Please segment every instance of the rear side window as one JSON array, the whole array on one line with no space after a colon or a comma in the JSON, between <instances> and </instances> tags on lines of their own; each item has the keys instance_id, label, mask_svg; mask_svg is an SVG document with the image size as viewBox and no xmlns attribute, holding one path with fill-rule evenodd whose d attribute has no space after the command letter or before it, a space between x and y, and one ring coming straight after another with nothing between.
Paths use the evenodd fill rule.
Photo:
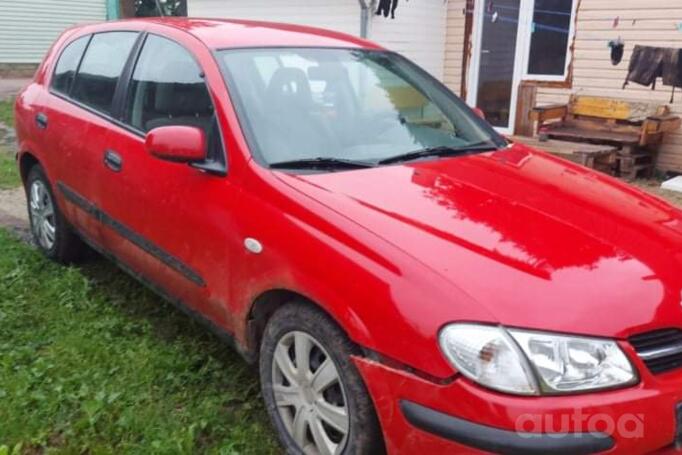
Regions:
<instances>
[{"instance_id":1,"label":"rear side window","mask_svg":"<svg viewBox=\"0 0 682 455\"><path fill-rule=\"evenodd\" d=\"M76 40L65 47L58 61L53 77L51 86L53 90L64 94L68 94L70 90L77 70L84 51L90 38L89 34Z\"/></svg>"},{"instance_id":2,"label":"rear side window","mask_svg":"<svg viewBox=\"0 0 682 455\"><path fill-rule=\"evenodd\" d=\"M138 36L138 32L107 32L94 35L88 47L76 76L71 94L72 98L105 113L111 113L114 95L117 84L131 50Z\"/></svg>"},{"instance_id":3,"label":"rear side window","mask_svg":"<svg viewBox=\"0 0 682 455\"><path fill-rule=\"evenodd\" d=\"M140 131L146 132L157 127L173 125L194 126L202 128L210 136L214 125L214 111L211 99L202 75L202 71L188 51L173 41L153 35L148 35L132 77L125 112L125 121Z\"/></svg>"}]
</instances>

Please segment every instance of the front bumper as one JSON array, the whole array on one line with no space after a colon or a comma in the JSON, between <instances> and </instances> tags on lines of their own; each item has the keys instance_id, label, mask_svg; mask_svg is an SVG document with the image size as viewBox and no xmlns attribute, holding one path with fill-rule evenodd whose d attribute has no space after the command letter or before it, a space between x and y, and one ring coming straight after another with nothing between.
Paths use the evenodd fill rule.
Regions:
<instances>
[{"instance_id":1,"label":"front bumper","mask_svg":"<svg viewBox=\"0 0 682 455\"><path fill-rule=\"evenodd\" d=\"M461 376L446 384L437 384L406 372L363 358L356 357L355 361L374 400L389 454L434 453L479 453L487 452L510 453L648 453L658 451L672 452L679 437L678 421L682 413L679 409L682 398L682 371L655 376L644 370L639 385L623 389L570 396L540 397L521 397L502 394L482 388Z\"/></svg>"}]
</instances>

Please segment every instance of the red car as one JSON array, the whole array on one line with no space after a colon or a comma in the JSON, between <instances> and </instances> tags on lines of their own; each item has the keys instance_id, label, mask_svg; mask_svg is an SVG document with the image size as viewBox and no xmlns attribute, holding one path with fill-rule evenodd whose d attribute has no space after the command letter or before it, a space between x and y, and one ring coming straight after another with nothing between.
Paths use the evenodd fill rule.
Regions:
<instances>
[{"instance_id":1,"label":"red car","mask_svg":"<svg viewBox=\"0 0 682 455\"><path fill-rule=\"evenodd\" d=\"M511 453L638 453L672 447L682 442L682 211L614 179L504 139L440 83L405 58L358 38L310 28L257 22L159 19L91 25L69 30L55 43L33 81L17 99L18 162L25 185L35 242L48 257L63 262L75 260L86 243L233 342L247 360L258 364L264 400L282 444L291 453L343 454L496 452Z\"/></svg>"}]
</instances>

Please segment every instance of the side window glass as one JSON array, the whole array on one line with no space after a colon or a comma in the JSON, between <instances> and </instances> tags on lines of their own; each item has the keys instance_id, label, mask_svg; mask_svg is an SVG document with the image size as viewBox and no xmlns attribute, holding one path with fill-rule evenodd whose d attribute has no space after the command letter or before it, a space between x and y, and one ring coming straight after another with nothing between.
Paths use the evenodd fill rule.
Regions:
<instances>
[{"instance_id":1,"label":"side window glass","mask_svg":"<svg viewBox=\"0 0 682 455\"><path fill-rule=\"evenodd\" d=\"M138 36L138 32L107 32L94 35L86 52L75 80L71 95L75 99L105 113L111 113L113 98L118 81L133 46Z\"/></svg>"},{"instance_id":2,"label":"side window glass","mask_svg":"<svg viewBox=\"0 0 682 455\"><path fill-rule=\"evenodd\" d=\"M150 34L145 43L132 77L125 110L125 121L140 131L146 132L157 127L175 125L202 127L210 138L215 127L214 111L211 99L200 69L188 51L173 41Z\"/></svg>"},{"instance_id":3,"label":"side window glass","mask_svg":"<svg viewBox=\"0 0 682 455\"><path fill-rule=\"evenodd\" d=\"M68 94L70 90L74 78L84 51L90 38L89 34L72 42L67 46L63 50L56 66L52 80L51 86L53 90L63 94Z\"/></svg>"}]
</instances>

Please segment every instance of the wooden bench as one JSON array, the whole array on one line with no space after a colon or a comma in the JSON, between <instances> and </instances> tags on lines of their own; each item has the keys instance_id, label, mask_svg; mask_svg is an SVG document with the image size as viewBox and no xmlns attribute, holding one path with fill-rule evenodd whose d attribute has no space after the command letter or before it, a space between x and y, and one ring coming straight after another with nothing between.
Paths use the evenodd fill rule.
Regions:
<instances>
[{"instance_id":1,"label":"wooden bench","mask_svg":"<svg viewBox=\"0 0 682 455\"><path fill-rule=\"evenodd\" d=\"M513 142L521 143L536 149L542 150L565 159L575 162L582 165L611 175L615 175L618 153L618 147L610 145L572 142L553 140L541 140L538 138L534 138L519 136L514 136L510 138Z\"/></svg>"},{"instance_id":2,"label":"wooden bench","mask_svg":"<svg viewBox=\"0 0 682 455\"><path fill-rule=\"evenodd\" d=\"M665 134L677 130L682 122L679 116L672 115L668 106L642 102L631 102L607 98L573 95L567 105L558 104L539 106L532 109L531 118L536 124L535 131L540 137L565 141L584 142L616 146L619 150L619 171L622 177L634 178L643 172L650 174L654 171L656 151Z\"/></svg>"}]
</instances>

